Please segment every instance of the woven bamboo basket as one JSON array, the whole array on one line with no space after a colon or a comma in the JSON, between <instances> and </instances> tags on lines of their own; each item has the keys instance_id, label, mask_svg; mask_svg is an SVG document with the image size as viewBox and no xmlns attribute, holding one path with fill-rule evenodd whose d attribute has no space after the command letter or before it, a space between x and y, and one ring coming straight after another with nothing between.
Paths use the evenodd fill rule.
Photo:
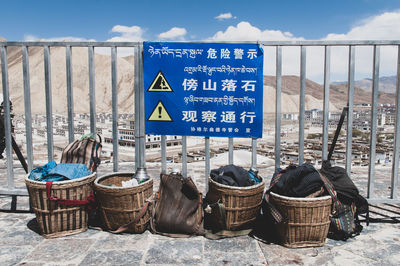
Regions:
<instances>
[{"instance_id":1,"label":"woven bamboo basket","mask_svg":"<svg viewBox=\"0 0 400 266\"><path fill-rule=\"evenodd\" d=\"M224 229L233 231L251 228L259 212L261 206L265 183L263 180L258 184L247 187L237 187L220 184L209 178L209 190L206 196L206 200L211 203L220 201L224 205L226 216L226 224ZM211 219L221 219L221 217L211 217ZM221 221L214 221L217 223Z\"/></svg>"},{"instance_id":2,"label":"woven bamboo basket","mask_svg":"<svg viewBox=\"0 0 400 266\"><path fill-rule=\"evenodd\" d=\"M330 223L331 203L332 205L331 195L313 198L303 198L287 197L271 192L270 195L270 201L281 213L285 220L283 223L278 224L278 231L281 243L285 246L290 248L313 247L323 246L325 243L329 228Z\"/></svg>"},{"instance_id":3,"label":"woven bamboo basket","mask_svg":"<svg viewBox=\"0 0 400 266\"><path fill-rule=\"evenodd\" d=\"M130 180L135 173L128 173L118 172L100 177L95 180L94 188L96 193L96 197L99 203L103 217L106 229L112 231L116 230L121 226L130 222L138 215L144 206L147 199L153 195L153 181L151 178L138 186L132 187L122 187L122 181ZM143 233L147 228L151 217L149 209L147 210L144 216L135 224L129 225L127 232L138 233ZM113 187L110 185L116 185Z\"/></svg>"},{"instance_id":4,"label":"woven bamboo basket","mask_svg":"<svg viewBox=\"0 0 400 266\"><path fill-rule=\"evenodd\" d=\"M31 180L26 177L25 181L29 194L31 205L35 213L40 229L42 235L47 238L55 238L74 234L86 231L88 227L88 209L86 205L66 206L57 203L48 199L46 188L46 182L42 182ZM96 179L96 171L94 173L88 176L72 180L52 182L51 191L51 196L63 199L72 200L86 200L91 193L94 180Z\"/></svg>"}]
</instances>

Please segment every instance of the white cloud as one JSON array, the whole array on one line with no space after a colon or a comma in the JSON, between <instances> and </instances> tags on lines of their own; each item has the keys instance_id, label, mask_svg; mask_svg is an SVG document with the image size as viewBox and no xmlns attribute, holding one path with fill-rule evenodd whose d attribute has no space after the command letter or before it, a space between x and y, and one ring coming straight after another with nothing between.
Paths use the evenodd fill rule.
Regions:
<instances>
[{"instance_id":1,"label":"white cloud","mask_svg":"<svg viewBox=\"0 0 400 266\"><path fill-rule=\"evenodd\" d=\"M249 22L241 22L234 26L230 26L224 31L218 31L215 35L210 38L210 40L217 41L255 41L262 40L264 41L273 40L277 41L282 40L303 40L303 38L296 38L289 32L284 32L277 30L265 30L263 31L256 27L251 25Z\"/></svg>"},{"instance_id":2,"label":"white cloud","mask_svg":"<svg viewBox=\"0 0 400 266\"><path fill-rule=\"evenodd\" d=\"M107 40L107 41L114 42L121 42L138 41L142 41L144 40L143 35L145 31L141 27L137 26L131 26L115 25L111 30L111 32L120 34L120 36L116 36L112 38Z\"/></svg>"},{"instance_id":3,"label":"white cloud","mask_svg":"<svg viewBox=\"0 0 400 266\"><path fill-rule=\"evenodd\" d=\"M188 33L187 32L185 28L174 27L169 30L170 31L164 32L158 35L158 38L162 39L175 40L184 40L184 36Z\"/></svg>"},{"instance_id":4,"label":"white cloud","mask_svg":"<svg viewBox=\"0 0 400 266\"><path fill-rule=\"evenodd\" d=\"M25 34L24 37L24 41L41 41L60 42L67 42L65 41L74 42L92 42L97 41L94 39L87 39L79 37L70 36L60 37L41 38L40 38L37 36L30 34Z\"/></svg>"},{"instance_id":5,"label":"white cloud","mask_svg":"<svg viewBox=\"0 0 400 266\"><path fill-rule=\"evenodd\" d=\"M228 13L222 13L214 18L218 20L222 20L233 19L231 18L236 19L236 18L235 16L234 18L230 12Z\"/></svg>"}]
</instances>

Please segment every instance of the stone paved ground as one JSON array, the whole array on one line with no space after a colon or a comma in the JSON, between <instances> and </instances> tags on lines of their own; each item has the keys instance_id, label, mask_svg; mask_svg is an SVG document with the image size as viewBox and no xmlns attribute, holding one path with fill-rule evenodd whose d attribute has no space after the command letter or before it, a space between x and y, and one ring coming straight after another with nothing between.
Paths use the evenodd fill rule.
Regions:
<instances>
[{"instance_id":1,"label":"stone paved ground","mask_svg":"<svg viewBox=\"0 0 400 266\"><path fill-rule=\"evenodd\" d=\"M247 236L218 240L210 240L203 237L196 237L184 239L176 239L152 234L148 231L142 234L126 234L118 235L91 229L83 233L56 239L46 239L35 232L35 216L31 213L9 213L11 198L6 196L0 196L0 253L0 265L157 265L163 264L176 265L196 264L201 265L319 265L400 265L400 224L398 223L400 215L400 206L396 204L380 205L373 210L379 213L385 213L388 217L376 215L373 217L384 218L393 223L371 223L368 227L363 223L364 229L361 235L347 241L336 241L328 239L324 247L312 248L290 249L274 244L265 244ZM382 168L377 171L375 194L382 197L389 195L390 187L390 168ZM354 168L354 179L363 194L367 183L366 176L368 169L362 168ZM198 175L202 168L189 170L200 190L204 190L204 176ZM28 197L18 197L17 210L28 210ZM158 167L149 168L149 172L155 180L155 191L158 187ZM23 175L20 169L16 168L16 186L23 187ZM263 175L267 177L272 173L272 169L262 169ZM109 168L101 168L100 176L108 172ZM123 166L120 171L130 171L130 166ZM5 181L1 177L0 185L4 187Z\"/></svg>"}]
</instances>

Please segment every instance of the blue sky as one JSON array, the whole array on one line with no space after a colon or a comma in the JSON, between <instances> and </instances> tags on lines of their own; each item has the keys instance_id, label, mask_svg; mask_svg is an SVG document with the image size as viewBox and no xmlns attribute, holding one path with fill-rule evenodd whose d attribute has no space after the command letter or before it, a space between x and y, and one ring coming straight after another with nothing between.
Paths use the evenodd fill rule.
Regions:
<instances>
[{"instance_id":1,"label":"blue sky","mask_svg":"<svg viewBox=\"0 0 400 266\"><path fill-rule=\"evenodd\" d=\"M373 17L386 12L400 11L400 0L337 0L333 1L315 0L258 1L232 0L228 1L212 0L190 1L186 0L120 1L56 0L48 1L38 0L34 1L6 0L1 4L3 11L0 17L0 36L10 41L20 41L31 38L46 39L69 37L74 37L104 41L123 35L119 32L111 32L115 25L131 27L136 26L142 30L141 38L148 40L160 40L159 35L168 31L175 27L185 29L185 35L178 37L187 40L202 40L211 38L219 31L225 32L229 26L235 26L239 23L244 21L263 31L270 30L290 33L293 37L314 40L325 38L329 33L346 34L354 27ZM216 19L220 14L232 14L225 19Z\"/></svg>"},{"instance_id":2,"label":"blue sky","mask_svg":"<svg viewBox=\"0 0 400 266\"><path fill-rule=\"evenodd\" d=\"M280 0L255 0L251 1L241 0L222 1L218 0L185 1L181 0L126 1L82 0L45 0L26 1L20 0L0 0L2 11L0 17L0 36L9 41L62 40L78 41L82 40L101 41L196 41L209 40L218 41L321 40L400 39L400 0ZM332 80L345 80L347 76L347 52L345 48L336 47L332 48ZM307 58L307 77L319 82L322 80L321 71L323 67L323 50L310 47ZM370 48L359 48L356 52L356 78L371 78L372 60L372 53ZM381 50L381 75L394 75L396 68L397 49L393 47L386 47ZM284 48L283 53L283 74L299 74L299 54L297 48ZM273 50L264 49L266 61L273 62L275 54ZM266 74L273 74L275 69L273 64L264 67Z\"/></svg>"}]
</instances>

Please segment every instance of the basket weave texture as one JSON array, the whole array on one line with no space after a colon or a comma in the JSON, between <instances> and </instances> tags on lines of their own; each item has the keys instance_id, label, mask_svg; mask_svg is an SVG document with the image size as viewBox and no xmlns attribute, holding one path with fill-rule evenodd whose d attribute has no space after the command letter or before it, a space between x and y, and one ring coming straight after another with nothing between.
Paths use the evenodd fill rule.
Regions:
<instances>
[{"instance_id":1,"label":"basket weave texture","mask_svg":"<svg viewBox=\"0 0 400 266\"><path fill-rule=\"evenodd\" d=\"M323 246L325 243L329 228L330 222L330 217L332 200L330 196L326 196L313 198L299 198L282 196L272 192L270 194L270 201L280 212L285 219L282 223L278 224L278 232L280 239L282 245L291 248L312 247Z\"/></svg>"},{"instance_id":2,"label":"basket weave texture","mask_svg":"<svg viewBox=\"0 0 400 266\"><path fill-rule=\"evenodd\" d=\"M140 212L144 206L147 199L153 195L153 180L151 179L146 181L138 186L132 187L122 187L122 181L129 181L135 173L126 173L118 172L97 178L95 182L94 187L96 193L96 197L99 203L103 217L105 228L111 231L117 230L121 226L133 220ZM138 233L144 232L147 228L151 217L149 209L148 209L143 217L135 224L129 225L127 232ZM117 187L112 187L111 185L115 185Z\"/></svg>"},{"instance_id":3,"label":"basket weave texture","mask_svg":"<svg viewBox=\"0 0 400 266\"><path fill-rule=\"evenodd\" d=\"M225 207L226 219L225 229L233 231L251 228L259 212L261 206L265 183L264 181L252 186L246 187L237 187L220 184L209 178L209 190L206 197L208 202L216 202L220 201Z\"/></svg>"},{"instance_id":4,"label":"basket weave texture","mask_svg":"<svg viewBox=\"0 0 400 266\"><path fill-rule=\"evenodd\" d=\"M42 182L31 180L26 177L25 181L29 194L31 205L35 213L40 229L42 235L47 238L53 238L70 235L86 231L88 227L88 209L86 205L66 206L57 203L48 199L46 188L46 182ZM70 200L86 200L92 192L93 183L96 178L96 171L94 173L88 176L72 180L52 182L51 191L51 196L54 197Z\"/></svg>"}]
</instances>

